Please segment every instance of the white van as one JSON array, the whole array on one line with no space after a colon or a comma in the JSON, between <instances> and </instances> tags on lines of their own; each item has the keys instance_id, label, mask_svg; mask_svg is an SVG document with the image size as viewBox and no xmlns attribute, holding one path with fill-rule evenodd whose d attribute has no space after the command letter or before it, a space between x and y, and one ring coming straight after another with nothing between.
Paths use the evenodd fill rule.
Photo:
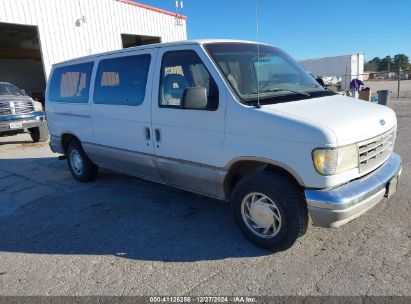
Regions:
<instances>
[{"instance_id":1,"label":"white van","mask_svg":"<svg viewBox=\"0 0 411 304\"><path fill-rule=\"evenodd\" d=\"M203 40L147 45L81 58L54 65L47 88L46 107L51 139L50 145L53 152L65 154L69 168L74 178L80 181L89 181L96 177L99 166L231 202L235 220L245 236L259 246L273 250L286 249L307 231L309 215L314 225L325 227L337 227L352 220L395 192L401 169L401 158L393 152L397 123L395 113L387 107L327 92L290 57L279 49L268 45L241 41Z\"/></svg>"}]
</instances>

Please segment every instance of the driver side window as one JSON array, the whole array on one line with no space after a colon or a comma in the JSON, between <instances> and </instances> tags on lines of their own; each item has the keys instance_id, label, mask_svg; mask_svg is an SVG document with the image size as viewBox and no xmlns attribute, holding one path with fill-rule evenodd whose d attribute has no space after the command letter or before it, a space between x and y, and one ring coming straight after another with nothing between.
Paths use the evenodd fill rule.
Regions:
<instances>
[{"instance_id":1,"label":"driver side window","mask_svg":"<svg viewBox=\"0 0 411 304\"><path fill-rule=\"evenodd\" d=\"M163 55L161 72L159 106L164 107L181 108L185 89L193 87L202 87L206 88L208 101L208 107L204 110L216 110L218 107L218 90L217 85L197 54L194 51L188 50L186 51L174 51L168 52Z\"/></svg>"}]
</instances>

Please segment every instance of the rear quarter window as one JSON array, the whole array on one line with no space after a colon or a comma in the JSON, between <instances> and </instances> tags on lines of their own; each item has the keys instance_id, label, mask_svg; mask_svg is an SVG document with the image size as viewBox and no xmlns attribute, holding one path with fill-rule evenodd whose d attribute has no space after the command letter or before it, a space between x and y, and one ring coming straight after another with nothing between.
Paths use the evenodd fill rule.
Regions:
<instances>
[{"instance_id":1,"label":"rear quarter window","mask_svg":"<svg viewBox=\"0 0 411 304\"><path fill-rule=\"evenodd\" d=\"M90 81L94 63L92 62L86 63L78 64L56 68L53 73L50 84L49 93L49 100L55 102L80 103L87 103L89 98Z\"/></svg>"}]
</instances>

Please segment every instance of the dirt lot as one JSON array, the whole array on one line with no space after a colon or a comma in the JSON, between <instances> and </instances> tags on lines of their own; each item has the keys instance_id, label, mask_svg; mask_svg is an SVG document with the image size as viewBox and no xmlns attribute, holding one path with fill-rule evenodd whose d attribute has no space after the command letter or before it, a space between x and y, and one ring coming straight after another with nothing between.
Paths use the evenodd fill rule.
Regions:
<instances>
[{"instance_id":1,"label":"dirt lot","mask_svg":"<svg viewBox=\"0 0 411 304\"><path fill-rule=\"evenodd\" d=\"M240 234L234 224L227 204L160 185L103 171L95 182L87 184L78 183L70 176L65 161L59 161L50 151L47 144L30 144L28 135L0 139L0 295L231 295L411 295L410 275L411 199L411 101L393 104L398 115L399 123L396 150L403 156L403 174L397 195L389 201L385 200L362 217L338 229L325 229L310 227L306 235L293 247L285 252L270 254L251 245Z\"/></svg>"},{"instance_id":2,"label":"dirt lot","mask_svg":"<svg viewBox=\"0 0 411 304\"><path fill-rule=\"evenodd\" d=\"M391 92L391 97L395 99L396 98L398 97L398 82L396 81L380 80L382 81L366 81L365 84L366 87L370 87L372 91L372 94L376 93L379 90L390 90ZM411 80L402 80L400 84L400 98L411 98Z\"/></svg>"}]
</instances>

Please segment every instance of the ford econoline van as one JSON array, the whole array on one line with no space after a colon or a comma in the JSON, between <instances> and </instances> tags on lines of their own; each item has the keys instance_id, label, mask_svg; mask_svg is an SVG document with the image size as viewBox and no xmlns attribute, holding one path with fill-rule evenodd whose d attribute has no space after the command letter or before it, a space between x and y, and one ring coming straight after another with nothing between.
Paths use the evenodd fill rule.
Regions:
<instances>
[{"instance_id":1,"label":"ford econoline van","mask_svg":"<svg viewBox=\"0 0 411 304\"><path fill-rule=\"evenodd\" d=\"M338 227L356 218L395 192L402 167L400 156L393 152L397 126L396 115L390 108L325 91L304 69L282 50L265 44L240 41L204 40L148 45L95 55L68 61L54 65L47 86L46 108L51 138L50 146L54 152L64 154L73 177L84 183L95 178L100 167L136 176L201 194L231 203L235 220L243 234L258 246L272 250L281 250L289 247L306 232L309 219L319 227Z\"/></svg>"}]
</instances>

